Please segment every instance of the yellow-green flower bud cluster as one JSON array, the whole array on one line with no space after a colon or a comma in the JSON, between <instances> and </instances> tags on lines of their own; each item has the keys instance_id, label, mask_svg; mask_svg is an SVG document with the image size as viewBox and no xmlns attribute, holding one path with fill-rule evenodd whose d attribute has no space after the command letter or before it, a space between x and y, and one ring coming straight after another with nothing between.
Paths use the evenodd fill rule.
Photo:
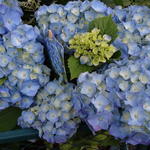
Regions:
<instances>
[{"instance_id":1,"label":"yellow-green flower bud cluster","mask_svg":"<svg viewBox=\"0 0 150 150\"><path fill-rule=\"evenodd\" d=\"M83 33L77 34L74 37L74 38L69 41L70 47L68 48L76 50L75 51L74 55L76 58L80 58L81 65L82 64L86 64L92 66L92 65L97 66L101 63L104 63L111 58L114 53L117 49L111 43L110 45L111 37L107 35L102 35L100 30L95 28L90 32Z\"/></svg>"}]
</instances>

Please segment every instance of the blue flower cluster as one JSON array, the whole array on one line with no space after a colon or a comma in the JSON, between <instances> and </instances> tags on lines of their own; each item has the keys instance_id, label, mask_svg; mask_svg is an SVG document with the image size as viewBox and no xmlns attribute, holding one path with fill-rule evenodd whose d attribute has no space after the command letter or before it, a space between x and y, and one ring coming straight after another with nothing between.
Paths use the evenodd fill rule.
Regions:
<instances>
[{"instance_id":1,"label":"blue flower cluster","mask_svg":"<svg viewBox=\"0 0 150 150\"><path fill-rule=\"evenodd\" d=\"M98 0L95 0L91 1L85 0L84 2L78 1L72 1L68 2L65 6L57 4L52 4L49 6L44 5L39 8L35 15L38 23L39 28L43 31L44 30L51 29L58 39L64 42L68 42L75 34L75 33L87 31L88 23L97 17L104 16L112 13L112 9L108 7L103 3Z\"/></svg>"},{"instance_id":2,"label":"blue flower cluster","mask_svg":"<svg viewBox=\"0 0 150 150\"><path fill-rule=\"evenodd\" d=\"M0 86L0 110L4 109L10 105L14 105L23 108L28 108L33 102L34 97L40 88L44 86L49 80L50 73L50 69L44 65L43 66L44 60L43 47L37 40L38 35L38 31L37 28L33 28L32 26L23 24L25 25L18 25L16 29L4 35L3 36L2 42L0 45L0 61L1 59L0 68L0 78L7 78L3 85Z\"/></svg>"},{"instance_id":3,"label":"blue flower cluster","mask_svg":"<svg viewBox=\"0 0 150 150\"><path fill-rule=\"evenodd\" d=\"M87 73L82 73L78 79L78 83L76 91L73 95L74 95L72 99L74 106L75 110L77 111L79 116L86 122L89 127L93 132L98 131L102 129L108 130L110 134L117 138L119 138L126 142L134 145L138 144L142 144L147 145L150 143L150 115L149 117L150 111L150 62L150 57L145 57L145 58L134 60L130 60L125 64L121 65L116 63L109 65L109 67L103 74L99 74L95 72L91 73L85 72Z\"/></svg>"},{"instance_id":4,"label":"blue flower cluster","mask_svg":"<svg viewBox=\"0 0 150 150\"><path fill-rule=\"evenodd\" d=\"M104 74L99 74L95 72L91 73L85 72L80 75L78 79L78 84L76 90L73 94L72 100L74 105L75 110L77 111L79 116L86 122L89 127L93 132L98 131L102 129L108 130L111 124L114 119L114 115L113 115L118 108L119 104L119 102L117 98L117 95L111 90L107 90L110 88L108 83L108 86L107 84L108 80Z\"/></svg>"},{"instance_id":5,"label":"blue flower cluster","mask_svg":"<svg viewBox=\"0 0 150 150\"><path fill-rule=\"evenodd\" d=\"M21 9L18 4L17 0L0 0L0 35L2 35L8 33L8 32L13 30L14 29L21 23L22 23L21 17L23 14L22 10Z\"/></svg>"},{"instance_id":6,"label":"blue flower cluster","mask_svg":"<svg viewBox=\"0 0 150 150\"><path fill-rule=\"evenodd\" d=\"M120 102L120 112L117 118L116 116L109 130L112 135L118 138L120 138L126 141L126 142L134 145L139 144L144 144L146 145L150 143L150 139L148 138L150 134L149 125L150 119L149 115L150 107L150 93L149 95L150 87L150 70L149 65L150 57L145 57L145 58L134 60L129 60L127 64L121 65L113 65L106 71L104 72L107 74L108 78L108 83L111 89L114 89L114 94L115 92L117 96L117 100L118 98Z\"/></svg>"},{"instance_id":7,"label":"blue flower cluster","mask_svg":"<svg viewBox=\"0 0 150 150\"><path fill-rule=\"evenodd\" d=\"M19 118L18 123L21 127L25 128L27 127L31 127L38 130L39 132L39 136L51 143L61 143L66 142L68 138L69 138L76 132L78 125L80 122L80 120L77 115L74 109L73 110L73 105L71 101L72 93L73 89L73 85L68 83L69 84L63 84L56 80L55 80L51 82L50 82L42 89L38 92L36 99L36 105L27 110L22 112L22 116Z\"/></svg>"},{"instance_id":8,"label":"blue flower cluster","mask_svg":"<svg viewBox=\"0 0 150 150\"><path fill-rule=\"evenodd\" d=\"M84 2L78 1L70 1L65 6L56 4L55 3L49 6L41 6L35 15L40 31L36 28L29 25L23 24L21 20L22 12L16 0L0 0L0 81L4 79L4 83L0 87L0 111L12 105L25 109L18 120L18 124L23 128L31 127L39 131L39 136L51 143L63 143L75 133L77 129L81 119L86 122L88 126L94 133L102 129L109 131L111 135L133 145L140 144L150 144L150 55L150 8L143 6L130 6L126 8L118 6L113 9L109 8L103 3L98 0L89 1L85 0ZM50 69L44 65L44 56L42 43L45 44L52 65L56 73L61 77L66 75L64 61L64 47L56 40L58 39L65 45L77 32L86 32L89 22L98 17L110 15L110 13L118 26L119 34L113 45L122 51L122 58L108 65L108 68L100 71L90 73L86 72L81 74L77 81L77 86L70 83L62 84L62 79L50 81ZM49 34L42 41L43 35L41 34L46 34L49 29Z\"/></svg>"},{"instance_id":9,"label":"blue flower cluster","mask_svg":"<svg viewBox=\"0 0 150 150\"><path fill-rule=\"evenodd\" d=\"M143 46L149 44L150 36L150 18L149 13L150 15L150 10L148 7L144 6L139 6L133 5L135 6L130 6L126 8L116 7L113 11L114 20L117 24L118 25L119 35L117 39L115 40L114 44L116 47L121 49L124 55L122 56L125 58L129 56L127 55L134 57L135 58L141 57L139 56L143 55L142 50Z\"/></svg>"}]
</instances>

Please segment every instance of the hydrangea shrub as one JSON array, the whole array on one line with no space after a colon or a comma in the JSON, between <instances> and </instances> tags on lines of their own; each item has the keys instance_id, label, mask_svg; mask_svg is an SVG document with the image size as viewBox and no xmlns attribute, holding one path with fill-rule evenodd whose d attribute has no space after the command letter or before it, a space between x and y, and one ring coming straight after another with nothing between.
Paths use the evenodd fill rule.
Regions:
<instances>
[{"instance_id":1,"label":"hydrangea shrub","mask_svg":"<svg viewBox=\"0 0 150 150\"><path fill-rule=\"evenodd\" d=\"M150 36L150 9L145 6L130 6L126 8L118 6L113 9L109 8L103 3L98 0L88 1L70 1L64 6L53 3L52 5L48 6L45 5L40 7L35 14L39 29L22 23L21 16L23 15L22 11L19 7L17 1L13 0L0 0L0 94L0 111L10 106L17 106L24 110L18 120L18 124L23 128L33 128L39 130L39 136L51 143L64 143L75 134L81 121L84 121L94 134L98 131L103 130L107 130L113 136L133 145L141 144L150 145L150 137L150 93ZM70 43L70 48L74 49L76 57L80 57L81 64L95 65L96 67L100 63L110 59L116 50L120 50L122 54L120 60L115 60L103 68L98 69L94 72L90 73L85 69L80 75L77 80L77 84L68 83L67 80L61 80L66 77L64 54ZM117 24L118 30L118 37L115 33L115 40L108 34L100 35L101 30L99 28L88 31L89 24L96 18L111 15L113 20ZM44 63L45 60L43 44L45 46L52 64L52 69L48 68ZM53 69L60 76L60 80L56 80L50 81L50 70ZM108 32L112 27L108 28L103 27ZM78 71L74 70L78 73L82 67L77 67ZM78 74L70 78L72 79L77 78ZM71 58L74 57L67 53Z\"/></svg>"}]
</instances>

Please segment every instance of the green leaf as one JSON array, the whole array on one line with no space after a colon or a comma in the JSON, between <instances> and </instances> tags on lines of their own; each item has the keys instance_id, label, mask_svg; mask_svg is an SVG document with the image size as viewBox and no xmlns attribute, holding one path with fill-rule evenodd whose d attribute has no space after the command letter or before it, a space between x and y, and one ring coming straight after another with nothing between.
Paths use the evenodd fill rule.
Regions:
<instances>
[{"instance_id":1,"label":"green leaf","mask_svg":"<svg viewBox=\"0 0 150 150\"><path fill-rule=\"evenodd\" d=\"M118 34L117 33L118 31L117 26L112 19L112 17L110 14L109 16L101 17L97 18L91 22L90 21L89 27L89 31L90 31L95 28L99 29L101 30L101 34L103 35L106 34L112 37L112 41L113 41L117 38Z\"/></svg>"},{"instance_id":2,"label":"green leaf","mask_svg":"<svg viewBox=\"0 0 150 150\"><path fill-rule=\"evenodd\" d=\"M94 70L96 68L94 67L93 67L85 65L80 64L80 62L78 58L77 60L74 56L70 56L68 60L68 65L70 72L71 76L71 80L77 78L78 78L78 76L82 73L87 71L90 72Z\"/></svg>"},{"instance_id":3,"label":"green leaf","mask_svg":"<svg viewBox=\"0 0 150 150\"><path fill-rule=\"evenodd\" d=\"M97 134L99 135L95 136L95 139L101 141L101 140L105 140L107 137L108 136L101 134Z\"/></svg>"},{"instance_id":4,"label":"green leaf","mask_svg":"<svg viewBox=\"0 0 150 150\"><path fill-rule=\"evenodd\" d=\"M119 50L115 52L111 58L112 59L117 59L118 60L121 56L121 50L120 52Z\"/></svg>"},{"instance_id":5,"label":"green leaf","mask_svg":"<svg viewBox=\"0 0 150 150\"><path fill-rule=\"evenodd\" d=\"M6 80L7 78L5 76L4 78L0 78L0 86L3 85L3 84Z\"/></svg>"},{"instance_id":6,"label":"green leaf","mask_svg":"<svg viewBox=\"0 0 150 150\"><path fill-rule=\"evenodd\" d=\"M123 6L123 0L113 0L116 5L119 5Z\"/></svg>"},{"instance_id":7,"label":"green leaf","mask_svg":"<svg viewBox=\"0 0 150 150\"><path fill-rule=\"evenodd\" d=\"M124 0L123 2L123 6L126 7L130 5L132 5L132 1L130 0Z\"/></svg>"},{"instance_id":8,"label":"green leaf","mask_svg":"<svg viewBox=\"0 0 150 150\"><path fill-rule=\"evenodd\" d=\"M21 110L18 108L12 107L10 107L0 112L0 132L5 131L11 130L11 129L15 128L17 124L17 120L18 118L21 114Z\"/></svg>"}]
</instances>

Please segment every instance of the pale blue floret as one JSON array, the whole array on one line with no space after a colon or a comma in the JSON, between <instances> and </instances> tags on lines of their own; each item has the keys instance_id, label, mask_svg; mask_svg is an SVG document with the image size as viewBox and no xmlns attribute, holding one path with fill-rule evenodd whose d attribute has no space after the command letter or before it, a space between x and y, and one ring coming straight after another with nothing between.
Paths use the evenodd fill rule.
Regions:
<instances>
[{"instance_id":1,"label":"pale blue floret","mask_svg":"<svg viewBox=\"0 0 150 150\"><path fill-rule=\"evenodd\" d=\"M22 98L21 94L17 91L13 92L13 93L11 97L11 101L9 102L12 102L14 104L17 102L22 100Z\"/></svg>"},{"instance_id":2,"label":"pale blue floret","mask_svg":"<svg viewBox=\"0 0 150 150\"><path fill-rule=\"evenodd\" d=\"M126 67L122 67L119 73L121 77L125 80L128 80L129 79L131 74L130 70Z\"/></svg>"},{"instance_id":3,"label":"pale blue floret","mask_svg":"<svg viewBox=\"0 0 150 150\"><path fill-rule=\"evenodd\" d=\"M92 80L91 78L92 83L96 84L98 86L101 84L104 79L104 75L98 74L95 72L93 72L92 75Z\"/></svg>"},{"instance_id":4,"label":"pale blue floret","mask_svg":"<svg viewBox=\"0 0 150 150\"><path fill-rule=\"evenodd\" d=\"M51 23L58 23L60 19L59 15L57 14L51 14L49 17Z\"/></svg>"},{"instance_id":5,"label":"pale blue floret","mask_svg":"<svg viewBox=\"0 0 150 150\"><path fill-rule=\"evenodd\" d=\"M21 100L20 102L19 100L19 107L23 109L25 109L29 108L34 101L34 99L31 99L33 98L23 96Z\"/></svg>"},{"instance_id":6,"label":"pale blue floret","mask_svg":"<svg viewBox=\"0 0 150 150\"><path fill-rule=\"evenodd\" d=\"M51 23L49 27L52 31L54 34L59 34L57 35L61 34L62 29L63 25L60 23Z\"/></svg>"},{"instance_id":7,"label":"pale blue floret","mask_svg":"<svg viewBox=\"0 0 150 150\"><path fill-rule=\"evenodd\" d=\"M71 13L69 13L68 15L67 13L67 18L70 23L76 23L78 19L78 17Z\"/></svg>"},{"instance_id":8,"label":"pale blue floret","mask_svg":"<svg viewBox=\"0 0 150 150\"><path fill-rule=\"evenodd\" d=\"M137 28L140 33L141 36L144 36L150 33L150 30L148 26L138 25Z\"/></svg>"},{"instance_id":9,"label":"pale blue floret","mask_svg":"<svg viewBox=\"0 0 150 150\"><path fill-rule=\"evenodd\" d=\"M63 29L63 32L67 34L70 34L71 36L75 34L76 30L76 26L75 25L70 23L71 24L67 24Z\"/></svg>"},{"instance_id":10,"label":"pale blue floret","mask_svg":"<svg viewBox=\"0 0 150 150\"><path fill-rule=\"evenodd\" d=\"M97 0L93 0L91 3L91 7L97 12L99 13L103 13L107 10L107 6L103 3Z\"/></svg>"},{"instance_id":11,"label":"pale blue floret","mask_svg":"<svg viewBox=\"0 0 150 150\"><path fill-rule=\"evenodd\" d=\"M133 33L135 29L135 22L131 21L127 22L123 22L123 24L126 30L131 31L129 32Z\"/></svg>"},{"instance_id":12,"label":"pale blue floret","mask_svg":"<svg viewBox=\"0 0 150 150\"><path fill-rule=\"evenodd\" d=\"M0 89L0 97L4 98L8 98L10 96L10 92L9 89L1 86Z\"/></svg>"},{"instance_id":13,"label":"pale blue floret","mask_svg":"<svg viewBox=\"0 0 150 150\"><path fill-rule=\"evenodd\" d=\"M65 10L70 11L72 11L70 10L74 7L76 7L80 5L80 1L71 1L67 3L64 7Z\"/></svg>"},{"instance_id":14,"label":"pale blue floret","mask_svg":"<svg viewBox=\"0 0 150 150\"><path fill-rule=\"evenodd\" d=\"M45 87L45 89L50 95L55 94L56 91L58 87L58 84L55 82L49 82Z\"/></svg>"},{"instance_id":15,"label":"pale blue floret","mask_svg":"<svg viewBox=\"0 0 150 150\"><path fill-rule=\"evenodd\" d=\"M49 6L48 5L48 9L47 7L49 13L56 13L58 9L59 6L57 4L53 4Z\"/></svg>"},{"instance_id":16,"label":"pale blue floret","mask_svg":"<svg viewBox=\"0 0 150 150\"><path fill-rule=\"evenodd\" d=\"M121 9L116 9L114 12L115 14L121 22L124 21L125 21L127 14L127 12Z\"/></svg>"},{"instance_id":17,"label":"pale blue floret","mask_svg":"<svg viewBox=\"0 0 150 150\"><path fill-rule=\"evenodd\" d=\"M58 7L57 12L58 13L60 17L66 16L67 12L68 11L65 11L63 7Z\"/></svg>"},{"instance_id":18,"label":"pale blue floret","mask_svg":"<svg viewBox=\"0 0 150 150\"><path fill-rule=\"evenodd\" d=\"M81 56L80 59L80 63L83 64L87 64L89 62L89 58L86 56Z\"/></svg>"},{"instance_id":19,"label":"pale blue floret","mask_svg":"<svg viewBox=\"0 0 150 150\"><path fill-rule=\"evenodd\" d=\"M36 17L40 16L41 15L45 15L47 13L48 9L46 5L44 5L40 7L36 13Z\"/></svg>"},{"instance_id":20,"label":"pale blue floret","mask_svg":"<svg viewBox=\"0 0 150 150\"><path fill-rule=\"evenodd\" d=\"M63 40L65 42L69 42L69 41L72 36L68 33L62 32L60 36L61 40Z\"/></svg>"},{"instance_id":21,"label":"pale blue floret","mask_svg":"<svg viewBox=\"0 0 150 150\"><path fill-rule=\"evenodd\" d=\"M137 45L137 43L130 42L132 43L130 43L129 41L128 46L128 53L133 56L139 56L140 52L141 52L141 48Z\"/></svg>"},{"instance_id":22,"label":"pale blue floret","mask_svg":"<svg viewBox=\"0 0 150 150\"><path fill-rule=\"evenodd\" d=\"M121 90L123 91L127 91L129 88L129 82L128 81L120 80L119 82L118 80L118 85Z\"/></svg>"},{"instance_id":23,"label":"pale blue floret","mask_svg":"<svg viewBox=\"0 0 150 150\"><path fill-rule=\"evenodd\" d=\"M11 9L9 9L3 16L4 19L5 17L4 22L4 26L10 31L12 31L15 27L21 23L21 17L19 13L18 12Z\"/></svg>"},{"instance_id":24,"label":"pale blue floret","mask_svg":"<svg viewBox=\"0 0 150 150\"><path fill-rule=\"evenodd\" d=\"M89 78L89 73L87 72L85 72L81 74L80 75L78 78L78 83L82 83L83 82Z\"/></svg>"},{"instance_id":25,"label":"pale blue floret","mask_svg":"<svg viewBox=\"0 0 150 150\"><path fill-rule=\"evenodd\" d=\"M96 13L94 11L90 10L91 11L87 11L83 14L85 15L85 19L89 22L92 22L90 21L94 20L95 16L96 18Z\"/></svg>"},{"instance_id":26,"label":"pale blue floret","mask_svg":"<svg viewBox=\"0 0 150 150\"><path fill-rule=\"evenodd\" d=\"M132 85L130 89L130 91L134 93L141 92L144 90L144 86L141 82L137 82L133 84Z\"/></svg>"},{"instance_id":27,"label":"pale blue floret","mask_svg":"<svg viewBox=\"0 0 150 150\"><path fill-rule=\"evenodd\" d=\"M23 119L27 122L27 123L32 124L35 118L35 117L34 113L30 112L27 112L23 111L22 114Z\"/></svg>"},{"instance_id":28,"label":"pale blue floret","mask_svg":"<svg viewBox=\"0 0 150 150\"><path fill-rule=\"evenodd\" d=\"M133 109L129 110L130 112L131 120L129 122L130 125L134 125L141 126L144 122L146 115L145 117L144 111L141 107L137 107L135 108L131 108Z\"/></svg>"},{"instance_id":29,"label":"pale blue floret","mask_svg":"<svg viewBox=\"0 0 150 150\"><path fill-rule=\"evenodd\" d=\"M35 96L40 87L38 83L35 81L26 81L24 82L23 82L21 86L21 90L20 90L24 95L31 96Z\"/></svg>"},{"instance_id":30,"label":"pale blue floret","mask_svg":"<svg viewBox=\"0 0 150 150\"><path fill-rule=\"evenodd\" d=\"M11 57L7 56L9 55L4 54L0 54L0 59L1 61L0 66L2 67L6 67L7 66L10 61L11 63Z\"/></svg>"},{"instance_id":31,"label":"pale blue floret","mask_svg":"<svg viewBox=\"0 0 150 150\"><path fill-rule=\"evenodd\" d=\"M109 102L103 95L99 94L100 95L96 95L95 98L92 99L92 103L95 107L98 113L99 112L104 111L104 107L108 105L109 103Z\"/></svg>"},{"instance_id":32,"label":"pale blue floret","mask_svg":"<svg viewBox=\"0 0 150 150\"><path fill-rule=\"evenodd\" d=\"M30 76L30 71L27 69L23 69L19 68L21 69L17 70L17 78L21 80L29 80L30 79L29 74Z\"/></svg>"},{"instance_id":33,"label":"pale blue floret","mask_svg":"<svg viewBox=\"0 0 150 150\"><path fill-rule=\"evenodd\" d=\"M144 102L143 105L143 109L148 112L150 112L150 102L148 97Z\"/></svg>"},{"instance_id":34,"label":"pale blue floret","mask_svg":"<svg viewBox=\"0 0 150 150\"><path fill-rule=\"evenodd\" d=\"M39 43L32 41L33 42L29 42L26 44L25 45L23 48L28 52L32 54L34 54L34 53L39 51L40 52L41 51L42 53L43 47L40 43Z\"/></svg>"},{"instance_id":35,"label":"pale blue floret","mask_svg":"<svg viewBox=\"0 0 150 150\"><path fill-rule=\"evenodd\" d=\"M78 7L74 7L71 9L71 13L75 15L75 16L79 16L80 14L80 8Z\"/></svg>"},{"instance_id":36,"label":"pale blue floret","mask_svg":"<svg viewBox=\"0 0 150 150\"><path fill-rule=\"evenodd\" d=\"M65 101L61 103L61 107L62 111L67 112L69 112L72 108L72 104L66 101Z\"/></svg>"},{"instance_id":37,"label":"pale blue floret","mask_svg":"<svg viewBox=\"0 0 150 150\"><path fill-rule=\"evenodd\" d=\"M2 110L8 107L9 107L9 103L5 101L1 100L0 101L0 110Z\"/></svg>"},{"instance_id":38,"label":"pale blue floret","mask_svg":"<svg viewBox=\"0 0 150 150\"><path fill-rule=\"evenodd\" d=\"M12 75L11 74L8 78L8 82L9 81L11 86L15 86L16 85L18 81L16 77Z\"/></svg>"},{"instance_id":39,"label":"pale blue floret","mask_svg":"<svg viewBox=\"0 0 150 150\"><path fill-rule=\"evenodd\" d=\"M91 4L90 3L88 0L85 0L85 2L84 0L80 6L80 12L83 12L89 9Z\"/></svg>"},{"instance_id":40,"label":"pale blue floret","mask_svg":"<svg viewBox=\"0 0 150 150\"><path fill-rule=\"evenodd\" d=\"M46 114L47 121L48 120L53 123L57 122L58 120L58 116L59 118L58 112L55 110L51 110L47 112L49 113Z\"/></svg>"},{"instance_id":41,"label":"pale blue floret","mask_svg":"<svg viewBox=\"0 0 150 150\"><path fill-rule=\"evenodd\" d=\"M84 82L81 86L81 93L88 96L88 97L92 97L96 92L96 85L92 83L88 82Z\"/></svg>"},{"instance_id":42,"label":"pale blue floret","mask_svg":"<svg viewBox=\"0 0 150 150\"><path fill-rule=\"evenodd\" d=\"M133 16L133 20L134 20L138 23L142 23L144 16L143 15L145 14L139 13L135 13Z\"/></svg>"},{"instance_id":43,"label":"pale blue floret","mask_svg":"<svg viewBox=\"0 0 150 150\"><path fill-rule=\"evenodd\" d=\"M138 102L139 97L137 98L136 94L131 92L126 92L125 95L126 100L125 103L126 105L130 105L133 106L138 105L139 100Z\"/></svg>"}]
</instances>

